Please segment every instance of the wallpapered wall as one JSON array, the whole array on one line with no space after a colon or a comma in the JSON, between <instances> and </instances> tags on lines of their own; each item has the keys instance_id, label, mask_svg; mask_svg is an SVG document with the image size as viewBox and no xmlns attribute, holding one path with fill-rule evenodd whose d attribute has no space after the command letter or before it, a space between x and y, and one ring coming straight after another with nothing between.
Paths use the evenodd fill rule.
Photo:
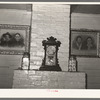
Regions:
<instances>
[{"instance_id":1,"label":"wallpapered wall","mask_svg":"<svg viewBox=\"0 0 100 100\"><path fill-rule=\"evenodd\" d=\"M12 85L13 69L17 69L21 64L22 55L0 55L0 88L4 88L8 87L7 88L12 86ZM0 14L1 12L0 19L0 24L10 24L14 25L12 24L17 25L30 25L31 12L26 10L9 9L0 9Z\"/></svg>"},{"instance_id":2,"label":"wallpapered wall","mask_svg":"<svg viewBox=\"0 0 100 100\"><path fill-rule=\"evenodd\" d=\"M87 88L95 88L100 89L100 79L99 81L100 77L100 58L90 57L92 58L88 57L77 57L78 63L78 71L82 71L87 73ZM100 30L100 20L99 22L100 18L100 14L88 14L76 13L72 13L71 18L71 28L78 29L84 28L85 29Z\"/></svg>"}]
</instances>

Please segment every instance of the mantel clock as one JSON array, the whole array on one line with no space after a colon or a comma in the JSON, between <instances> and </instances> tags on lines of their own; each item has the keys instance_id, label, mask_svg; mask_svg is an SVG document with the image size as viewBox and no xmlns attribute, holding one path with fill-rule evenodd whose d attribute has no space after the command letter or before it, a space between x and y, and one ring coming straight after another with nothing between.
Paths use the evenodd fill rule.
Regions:
<instances>
[{"instance_id":1,"label":"mantel clock","mask_svg":"<svg viewBox=\"0 0 100 100\"><path fill-rule=\"evenodd\" d=\"M48 40L44 40L43 39L42 44L44 47L45 53L44 58L42 64L42 65L39 70L53 71L61 71L61 69L58 63L57 55L58 51L58 47L60 47L61 42L60 41L56 41L58 40L52 36L48 38L46 39Z\"/></svg>"}]
</instances>

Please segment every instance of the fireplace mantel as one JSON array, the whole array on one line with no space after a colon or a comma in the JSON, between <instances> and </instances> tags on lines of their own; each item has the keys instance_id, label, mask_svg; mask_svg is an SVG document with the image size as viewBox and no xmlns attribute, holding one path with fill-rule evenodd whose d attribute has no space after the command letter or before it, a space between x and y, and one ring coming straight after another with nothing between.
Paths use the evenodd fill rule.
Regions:
<instances>
[{"instance_id":1,"label":"fireplace mantel","mask_svg":"<svg viewBox=\"0 0 100 100\"><path fill-rule=\"evenodd\" d=\"M86 89L86 74L82 72L67 72L59 71L61 72L53 71L42 71L28 70L30 71L26 70L16 70L14 71L13 84L13 88L19 88L17 89L21 88L25 89L26 88L33 89L31 88L36 89Z\"/></svg>"}]
</instances>

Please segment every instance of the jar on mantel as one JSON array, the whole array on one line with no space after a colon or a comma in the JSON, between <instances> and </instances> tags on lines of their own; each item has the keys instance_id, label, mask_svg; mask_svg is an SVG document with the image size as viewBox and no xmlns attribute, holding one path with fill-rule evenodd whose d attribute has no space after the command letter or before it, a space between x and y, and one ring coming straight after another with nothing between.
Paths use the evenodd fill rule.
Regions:
<instances>
[{"instance_id":1,"label":"jar on mantel","mask_svg":"<svg viewBox=\"0 0 100 100\"><path fill-rule=\"evenodd\" d=\"M68 71L71 72L76 72L77 70L77 61L75 56L71 56L69 59L68 66Z\"/></svg>"},{"instance_id":2,"label":"jar on mantel","mask_svg":"<svg viewBox=\"0 0 100 100\"><path fill-rule=\"evenodd\" d=\"M30 58L30 54L28 52L24 52L22 59L22 64L21 69L24 69L29 70L30 68L29 69Z\"/></svg>"}]
</instances>

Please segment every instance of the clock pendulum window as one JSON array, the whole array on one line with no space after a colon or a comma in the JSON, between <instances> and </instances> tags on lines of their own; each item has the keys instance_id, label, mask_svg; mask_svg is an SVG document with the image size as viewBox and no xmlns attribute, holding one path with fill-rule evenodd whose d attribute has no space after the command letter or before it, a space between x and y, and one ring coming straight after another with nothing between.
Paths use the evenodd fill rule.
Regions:
<instances>
[{"instance_id":1,"label":"clock pendulum window","mask_svg":"<svg viewBox=\"0 0 100 100\"><path fill-rule=\"evenodd\" d=\"M61 71L61 69L58 63L57 52L58 54L58 47L60 47L61 42L59 41L57 41L57 39L51 36L52 37L47 38L47 40L43 40L42 43L42 44L44 47L45 53L44 58L42 62L42 64L39 70L52 71Z\"/></svg>"}]
</instances>

